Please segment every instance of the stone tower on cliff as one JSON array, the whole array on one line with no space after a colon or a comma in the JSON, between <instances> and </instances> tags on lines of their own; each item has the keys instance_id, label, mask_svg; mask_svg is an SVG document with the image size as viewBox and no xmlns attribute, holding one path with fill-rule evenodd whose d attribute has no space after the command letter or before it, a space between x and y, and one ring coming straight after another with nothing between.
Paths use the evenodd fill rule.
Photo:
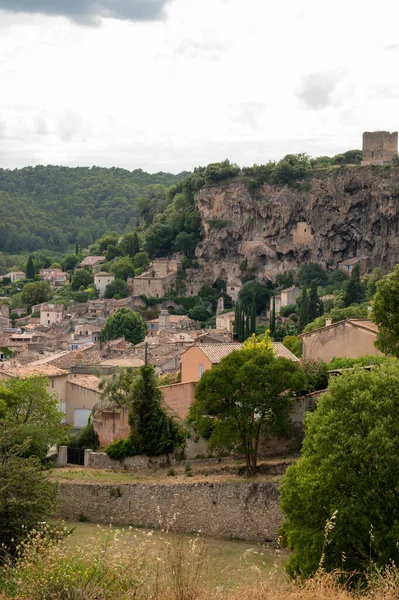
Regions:
<instances>
[{"instance_id":1,"label":"stone tower on cliff","mask_svg":"<svg viewBox=\"0 0 399 600\"><path fill-rule=\"evenodd\" d=\"M386 131L379 131L375 132L363 132L363 151L362 164L387 164L391 162L394 157L398 154L398 132L390 133Z\"/></svg>"}]
</instances>

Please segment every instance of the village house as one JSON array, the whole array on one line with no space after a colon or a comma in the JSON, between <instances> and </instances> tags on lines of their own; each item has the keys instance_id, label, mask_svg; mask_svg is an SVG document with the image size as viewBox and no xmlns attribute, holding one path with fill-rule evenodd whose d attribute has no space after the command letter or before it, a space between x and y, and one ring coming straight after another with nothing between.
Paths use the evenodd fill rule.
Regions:
<instances>
[{"instance_id":1,"label":"village house","mask_svg":"<svg viewBox=\"0 0 399 600\"><path fill-rule=\"evenodd\" d=\"M152 338L157 337L161 331L175 332L181 330L185 331L190 330L198 329L199 327L197 322L185 315L170 315L167 310L162 309L158 318L147 321L148 332L147 337Z\"/></svg>"},{"instance_id":2,"label":"village house","mask_svg":"<svg viewBox=\"0 0 399 600\"><path fill-rule=\"evenodd\" d=\"M319 360L327 362L336 357L358 358L366 355L377 356L383 355L376 348L374 344L378 333L378 326L370 320L364 319L348 319L332 324L331 319L327 319L324 327L309 332L303 333L298 336L303 345L302 356L303 360Z\"/></svg>"},{"instance_id":3,"label":"village house","mask_svg":"<svg viewBox=\"0 0 399 600\"><path fill-rule=\"evenodd\" d=\"M5 277L10 279L11 283L15 283L16 281L23 280L26 278L26 274L23 272L14 271L10 272L3 277Z\"/></svg>"},{"instance_id":4,"label":"village house","mask_svg":"<svg viewBox=\"0 0 399 600\"><path fill-rule=\"evenodd\" d=\"M40 324L48 326L52 325L55 323L60 323L64 318L65 314L65 310L64 305L60 304L43 303L40 308Z\"/></svg>"},{"instance_id":5,"label":"village house","mask_svg":"<svg viewBox=\"0 0 399 600\"><path fill-rule=\"evenodd\" d=\"M107 306L105 300L92 300L88 302L87 311L88 317L98 319L105 319L107 315Z\"/></svg>"},{"instance_id":6,"label":"village house","mask_svg":"<svg viewBox=\"0 0 399 600\"><path fill-rule=\"evenodd\" d=\"M180 383L194 382L198 382L201 378L204 372L212 368L213 365L217 364L228 355L235 350L239 350L243 347L241 343L232 343L222 344L202 344L193 346L185 351L181 356L181 366ZM279 342L273 342L273 348L275 352L275 356L289 359L295 362L299 362L298 358Z\"/></svg>"},{"instance_id":7,"label":"village house","mask_svg":"<svg viewBox=\"0 0 399 600\"><path fill-rule=\"evenodd\" d=\"M68 275L60 269L56 268L57 269L53 269L47 268L49 269L41 269L39 272L40 279L43 281L47 281L52 283L55 285L62 285L68 281Z\"/></svg>"},{"instance_id":8,"label":"village house","mask_svg":"<svg viewBox=\"0 0 399 600\"><path fill-rule=\"evenodd\" d=\"M216 330L224 330L233 333L234 325L235 314L234 310L229 312L223 313L216 316Z\"/></svg>"},{"instance_id":9,"label":"village house","mask_svg":"<svg viewBox=\"0 0 399 600\"><path fill-rule=\"evenodd\" d=\"M115 280L115 275L105 272L99 272L94 275L94 284L99 293L99 297L102 298L104 297L107 286Z\"/></svg>"},{"instance_id":10,"label":"village house","mask_svg":"<svg viewBox=\"0 0 399 600\"><path fill-rule=\"evenodd\" d=\"M155 259L152 263L150 269L137 277L131 278L127 280L132 296L139 296L144 295L148 297L161 298L174 287L178 271L181 267L182 256L178 254L171 258L165 258Z\"/></svg>"},{"instance_id":11,"label":"village house","mask_svg":"<svg viewBox=\"0 0 399 600\"><path fill-rule=\"evenodd\" d=\"M106 260L104 256L87 256L78 266L77 268L88 268L92 269L94 273L100 270L101 268L101 264L105 262L105 260Z\"/></svg>"},{"instance_id":12,"label":"village house","mask_svg":"<svg viewBox=\"0 0 399 600\"><path fill-rule=\"evenodd\" d=\"M358 264L361 263L362 258L355 258L357 257L350 259L342 262L338 264L338 269L342 270L345 273L349 276L350 276L352 272L354 267Z\"/></svg>"},{"instance_id":13,"label":"village house","mask_svg":"<svg viewBox=\"0 0 399 600\"><path fill-rule=\"evenodd\" d=\"M285 289L275 295L275 314L279 315L281 311L281 308L287 306L291 305L295 305L297 299L300 294L300 289L295 286L290 287ZM270 318L272 306L272 297L270 300L270 308L268 312L269 319Z\"/></svg>"},{"instance_id":14,"label":"village house","mask_svg":"<svg viewBox=\"0 0 399 600\"><path fill-rule=\"evenodd\" d=\"M75 326L74 332L69 335L67 339L69 346L71 350L78 350L93 343L96 343L100 341L100 328L86 323L87 324L79 324Z\"/></svg>"}]
</instances>

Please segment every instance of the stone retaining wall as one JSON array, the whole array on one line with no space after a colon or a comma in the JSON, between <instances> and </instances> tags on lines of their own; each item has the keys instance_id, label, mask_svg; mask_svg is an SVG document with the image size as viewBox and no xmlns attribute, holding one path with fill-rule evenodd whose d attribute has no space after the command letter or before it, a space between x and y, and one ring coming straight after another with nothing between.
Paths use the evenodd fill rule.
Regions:
<instances>
[{"instance_id":1,"label":"stone retaining wall","mask_svg":"<svg viewBox=\"0 0 399 600\"><path fill-rule=\"evenodd\" d=\"M147 484L134 483L114 484L61 482L59 486L59 517L68 520L76 520L82 515L90 521L97 523L111 523L152 528L165 527L167 522L171 522L173 531L180 532L201 531L204 535L262 541L276 541L278 529L282 519L276 482L227 483Z\"/></svg>"}]
</instances>

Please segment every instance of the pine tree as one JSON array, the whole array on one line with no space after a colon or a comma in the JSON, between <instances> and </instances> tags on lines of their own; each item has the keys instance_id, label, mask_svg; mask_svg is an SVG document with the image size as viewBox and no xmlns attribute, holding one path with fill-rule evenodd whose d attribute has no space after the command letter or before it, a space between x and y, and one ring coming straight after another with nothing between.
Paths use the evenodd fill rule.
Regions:
<instances>
[{"instance_id":1,"label":"pine tree","mask_svg":"<svg viewBox=\"0 0 399 600\"><path fill-rule=\"evenodd\" d=\"M309 321L312 321L321 315L320 309L320 305L321 301L318 295L317 284L317 280L313 280L311 284L309 299Z\"/></svg>"},{"instance_id":2,"label":"pine tree","mask_svg":"<svg viewBox=\"0 0 399 600\"><path fill-rule=\"evenodd\" d=\"M346 308L352 304L359 303L363 301L365 296L365 291L361 283L360 276L360 265L357 263L353 269L347 285L343 300Z\"/></svg>"},{"instance_id":3,"label":"pine tree","mask_svg":"<svg viewBox=\"0 0 399 600\"><path fill-rule=\"evenodd\" d=\"M275 334L276 328L276 323L275 304L275 295L273 294L272 304L272 308L270 322L270 334L273 336Z\"/></svg>"},{"instance_id":4,"label":"pine tree","mask_svg":"<svg viewBox=\"0 0 399 600\"><path fill-rule=\"evenodd\" d=\"M35 274L36 274L32 256L30 255L27 263L26 272L26 279L34 280L35 278Z\"/></svg>"},{"instance_id":5,"label":"pine tree","mask_svg":"<svg viewBox=\"0 0 399 600\"><path fill-rule=\"evenodd\" d=\"M306 287L305 289L304 287L302 291L301 302L300 314L299 321L300 325L302 328L306 326L309 322L309 299L307 291Z\"/></svg>"},{"instance_id":6,"label":"pine tree","mask_svg":"<svg viewBox=\"0 0 399 600\"><path fill-rule=\"evenodd\" d=\"M257 318L256 304L255 297L253 297L252 305L251 318L251 334L256 334L256 316Z\"/></svg>"}]
</instances>

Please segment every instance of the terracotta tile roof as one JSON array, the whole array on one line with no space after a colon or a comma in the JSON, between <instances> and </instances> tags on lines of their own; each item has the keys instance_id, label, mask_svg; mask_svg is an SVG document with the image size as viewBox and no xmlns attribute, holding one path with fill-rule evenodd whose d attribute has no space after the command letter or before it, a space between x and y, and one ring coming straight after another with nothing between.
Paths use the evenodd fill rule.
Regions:
<instances>
[{"instance_id":1,"label":"terracotta tile roof","mask_svg":"<svg viewBox=\"0 0 399 600\"><path fill-rule=\"evenodd\" d=\"M363 328L367 329L373 332L378 333L379 329L377 325L370 320L366 319L363 320L359 319L348 319L349 322L354 325Z\"/></svg>"},{"instance_id":2,"label":"terracotta tile roof","mask_svg":"<svg viewBox=\"0 0 399 600\"><path fill-rule=\"evenodd\" d=\"M239 343L232 343L226 344L220 343L222 344L202 344L198 346L212 363L213 364L218 364L219 362L233 351L242 349L243 344ZM273 342L273 347L275 352L275 356L279 358L285 358L299 363L299 359L292 353L280 342Z\"/></svg>"},{"instance_id":3,"label":"terracotta tile roof","mask_svg":"<svg viewBox=\"0 0 399 600\"><path fill-rule=\"evenodd\" d=\"M103 271L95 274L94 277L116 277L113 274Z\"/></svg>"},{"instance_id":4,"label":"terracotta tile roof","mask_svg":"<svg viewBox=\"0 0 399 600\"><path fill-rule=\"evenodd\" d=\"M144 365L144 361L140 358L136 356L122 356L104 360L100 363L102 367L103 366L131 367L140 367Z\"/></svg>"},{"instance_id":5,"label":"terracotta tile roof","mask_svg":"<svg viewBox=\"0 0 399 600\"><path fill-rule=\"evenodd\" d=\"M88 266L90 267L105 261L105 257L103 256L88 256L81 262L79 266L82 267Z\"/></svg>"},{"instance_id":6,"label":"terracotta tile roof","mask_svg":"<svg viewBox=\"0 0 399 600\"><path fill-rule=\"evenodd\" d=\"M294 362L299 362L299 359L287 348L280 342L273 342L273 347L275 351L275 356L278 357L285 358L293 361Z\"/></svg>"},{"instance_id":7,"label":"terracotta tile roof","mask_svg":"<svg viewBox=\"0 0 399 600\"><path fill-rule=\"evenodd\" d=\"M28 365L21 367L15 367L7 369L4 369L4 373L8 376L15 377L19 377L23 378L31 376L40 376L40 375L53 378L53 377L64 376L68 374L67 372L55 366L47 364L33 366L32 365Z\"/></svg>"},{"instance_id":8,"label":"terracotta tile roof","mask_svg":"<svg viewBox=\"0 0 399 600\"><path fill-rule=\"evenodd\" d=\"M297 338L303 338L303 337L322 332L327 329L333 328L343 324L349 324L349 325L366 329L374 333L378 333L378 326L370 320L364 319L345 319L322 327L311 331L299 334Z\"/></svg>"},{"instance_id":9,"label":"terracotta tile roof","mask_svg":"<svg viewBox=\"0 0 399 600\"><path fill-rule=\"evenodd\" d=\"M100 380L99 378L93 375L77 375L72 377L68 381L68 383L74 385L87 389L98 392L100 391L98 387Z\"/></svg>"},{"instance_id":10,"label":"terracotta tile roof","mask_svg":"<svg viewBox=\"0 0 399 600\"><path fill-rule=\"evenodd\" d=\"M169 315L169 322L172 323L179 323L183 321L191 321L191 319L186 315ZM149 323L159 323L159 318L158 318L147 321Z\"/></svg>"}]
</instances>

